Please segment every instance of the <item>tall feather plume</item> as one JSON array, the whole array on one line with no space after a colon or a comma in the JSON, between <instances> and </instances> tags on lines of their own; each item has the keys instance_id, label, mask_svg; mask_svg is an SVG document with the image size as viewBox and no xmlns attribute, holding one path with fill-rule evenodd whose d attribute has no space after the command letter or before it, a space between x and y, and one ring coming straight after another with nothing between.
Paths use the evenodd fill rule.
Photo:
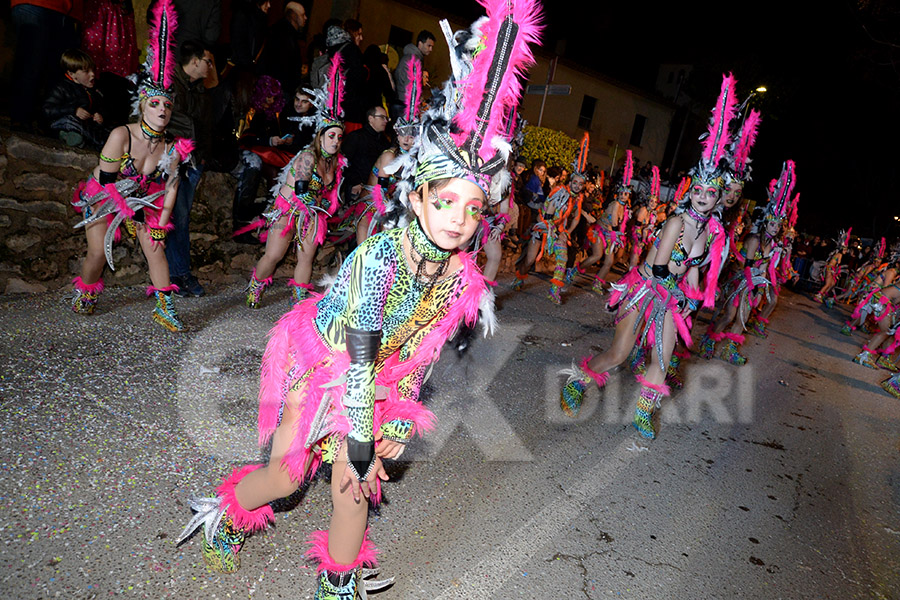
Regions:
<instances>
[{"instance_id":1,"label":"tall feather plume","mask_svg":"<svg viewBox=\"0 0 900 600\"><path fill-rule=\"evenodd\" d=\"M724 156L730 140L728 128L730 122L735 117L737 101L734 88L737 81L729 74L724 76L718 100L711 117L707 136L703 143L702 160L714 168Z\"/></svg>"},{"instance_id":2,"label":"tall feather plume","mask_svg":"<svg viewBox=\"0 0 900 600\"><path fill-rule=\"evenodd\" d=\"M845 247L849 247L850 242L851 238L852 228L851 226L846 232L846 233L842 241L842 246Z\"/></svg>"},{"instance_id":3,"label":"tall feather plume","mask_svg":"<svg viewBox=\"0 0 900 600\"><path fill-rule=\"evenodd\" d=\"M153 57L150 72L153 83L163 89L171 89L176 66L175 53L176 49L175 34L177 23L177 16L174 5L173 0L158 0L154 6L151 15L150 30L148 36L149 53Z\"/></svg>"},{"instance_id":4,"label":"tall feather plume","mask_svg":"<svg viewBox=\"0 0 900 600\"><path fill-rule=\"evenodd\" d=\"M626 187L630 186L632 180L634 167L632 151L627 149L626 154L626 160L624 168L623 173L622 185Z\"/></svg>"},{"instance_id":5,"label":"tall feather plume","mask_svg":"<svg viewBox=\"0 0 900 600\"><path fill-rule=\"evenodd\" d=\"M877 251L877 257L880 261L884 257L886 248L886 240L883 236L878 244Z\"/></svg>"},{"instance_id":6,"label":"tall feather plume","mask_svg":"<svg viewBox=\"0 0 900 600\"><path fill-rule=\"evenodd\" d=\"M761 122L761 115L759 111L752 109L743 124L740 131L737 145L734 155L734 171L742 176L746 171L749 160L750 151L755 143L759 125Z\"/></svg>"},{"instance_id":7,"label":"tall feather plume","mask_svg":"<svg viewBox=\"0 0 900 600\"><path fill-rule=\"evenodd\" d=\"M688 177L683 177L678 186L676 190L675 197L675 203L680 203L685 196L689 188L691 179Z\"/></svg>"},{"instance_id":8,"label":"tall feather plume","mask_svg":"<svg viewBox=\"0 0 900 600\"><path fill-rule=\"evenodd\" d=\"M785 163L778 181L775 186L775 196L771 201L775 203L774 208L774 214L784 217L788 214L790 200L795 184L795 163L791 160L787 160Z\"/></svg>"},{"instance_id":9,"label":"tall feather plume","mask_svg":"<svg viewBox=\"0 0 900 600\"><path fill-rule=\"evenodd\" d=\"M650 196L658 198L660 193L660 176L659 169L656 165L652 166Z\"/></svg>"},{"instance_id":10,"label":"tall feather plume","mask_svg":"<svg viewBox=\"0 0 900 600\"><path fill-rule=\"evenodd\" d=\"M409 84L406 89L406 96L404 99L405 119L409 122L416 121L422 96L422 61L414 60L407 61L407 80Z\"/></svg>"},{"instance_id":11,"label":"tall feather plume","mask_svg":"<svg viewBox=\"0 0 900 600\"><path fill-rule=\"evenodd\" d=\"M584 174L586 172L587 166L590 140L588 132L584 132L577 157L575 166L576 172Z\"/></svg>"},{"instance_id":12,"label":"tall feather plume","mask_svg":"<svg viewBox=\"0 0 900 600\"><path fill-rule=\"evenodd\" d=\"M479 22L481 42L485 46L474 56L471 72L458 84L462 92L462 109L454 118L454 123L463 133L454 136L454 141L468 151L470 157L477 155L487 162L496 152L492 144L494 137L502 134L504 117L510 108L517 105L521 96L522 80L535 60L530 45L538 43L542 27L539 3L535 0L478 0L486 10L487 18Z\"/></svg>"},{"instance_id":13,"label":"tall feather plume","mask_svg":"<svg viewBox=\"0 0 900 600\"><path fill-rule=\"evenodd\" d=\"M340 119L343 115L344 80L342 68L342 59L340 53L335 53L331 65L328 75L329 85L329 94L327 101L326 109L334 119Z\"/></svg>"},{"instance_id":14,"label":"tall feather plume","mask_svg":"<svg viewBox=\"0 0 900 600\"><path fill-rule=\"evenodd\" d=\"M794 197L794 198L791 204L790 215L788 221L788 228L792 230L795 226L798 216L798 206L800 195L798 192Z\"/></svg>"}]
</instances>

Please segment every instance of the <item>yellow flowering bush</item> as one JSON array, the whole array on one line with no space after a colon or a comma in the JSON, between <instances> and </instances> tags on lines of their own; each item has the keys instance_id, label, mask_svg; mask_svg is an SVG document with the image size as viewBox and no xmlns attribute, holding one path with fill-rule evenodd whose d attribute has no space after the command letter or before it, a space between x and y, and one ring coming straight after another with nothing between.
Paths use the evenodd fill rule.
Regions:
<instances>
[{"instance_id":1,"label":"yellow flowering bush","mask_svg":"<svg viewBox=\"0 0 900 600\"><path fill-rule=\"evenodd\" d=\"M579 146L579 142L562 132L535 126L528 125L524 128L525 138L520 153L529 163L537 159L543 160L548 167L555 166L569 169L574 162Z\"/></svg>"}]
</instances>

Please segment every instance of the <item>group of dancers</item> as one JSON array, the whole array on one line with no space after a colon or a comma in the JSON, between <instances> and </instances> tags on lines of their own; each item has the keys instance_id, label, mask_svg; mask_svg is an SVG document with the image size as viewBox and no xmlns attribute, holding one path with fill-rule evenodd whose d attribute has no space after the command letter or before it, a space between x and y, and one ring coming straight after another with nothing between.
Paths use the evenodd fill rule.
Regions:
<instances>
[{"instance_id":1,"label":"group of dancers","mask_svg":"<svg viewBox=\"0 0 900 600\"><path fill-rule=\"evenodd\" d=\"M420 113L421 88L413 87L397 127L398 143L376 162L361 202L352 211L359 242L322 294L310 284L313 260L340 202L343 83L340 59L335 59L324 87L310 92L317 107L314 140L287 164L273 189L273 200L254 226L262 231L266 250L250 275L245 304L259 307L277 265L293 245L298 259L291 285L292 307L271 330L261 366L258 423L260 445L271 447L268 462L236 467L209 496L191 497L193 516L177 540L179 544L200 529L202 555L208 567L219 572L237 571L245 538L275 522L271 502L292 494L324 464L331 465L332 512L329 529L312 534L307 556L318 563L315 599L358 598L393 581L373 581L376 549L368 537L368 507L381 501L385 460L399 458L412 435L434 427L434 415L417 400L427 372L448 340L480 318L487 333L493 328L493 290L500 261L502 231L509 225L510 175L521 82L540 32L540 7L535 0L482 0L488 16L455 34L442 22L450 52L452 76ZM726 74L703 142L700 160L679 187L671 215L659 198L659 172L654 167L647 202L632 208L633 184L630 152L613 202L591 215L583 206L594 185L586 174L589 139L586 134L568 182L552 171L550 190L519 261L513 287L521 288L531 267L546 254L555 262L548 295L559 304L564 290L596 266L591 285L616 313L614 338L608 350L571 366L559 397L562 412L576 417L591 381L602 389L612 369L629 359L641 385L632 424L646 439L656 437L655 415L663 398L682 385L678 366L690 353L695 313L702 307L716 312L695 350L702 359L717 356L739 366L747 361L740 351L745 332L764 337L782 285L798 275L791 268L791 248L798 207L795 164L789 160L768 188L768 203L747 229L743 187L750 178L750 155L761 120L758 112L738 103L734 77ZM138 242L147 258L156 304L152 318L174 332L184 328L172 303L173 287L162 250L178 185L178 165L190 158L192 142L165 136L172 105L171 80L175 17L171 0L155 5L147 63L139 85L138 123L113 130L91 177L77 191L72 205L82 212L89 247L71 306L78 313L91 313L103 288L102 273L122 228ZM839 299L860 299L847 335L873 315L879 328L855 361L868 366L889 364L900 343L895 342L874 356L900 323L900 288L894 284L897 260L881 263L883 252L858 271L854 288ZM586 258L572 265L572 234L582 218L590 220ZM623 251L630 270L614 284L606 281L614 261ZM896 375L885 389L900 397ZM831 268L837 274L840 252Z\"/></svg>"}]
</instances>

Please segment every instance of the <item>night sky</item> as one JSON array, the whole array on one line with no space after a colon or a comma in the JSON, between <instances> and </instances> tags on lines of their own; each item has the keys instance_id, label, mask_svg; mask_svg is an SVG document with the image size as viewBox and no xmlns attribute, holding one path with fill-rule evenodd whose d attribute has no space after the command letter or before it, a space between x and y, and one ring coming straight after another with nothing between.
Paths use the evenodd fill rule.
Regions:
<instances>
[{"instance_id":1,"label":"night sky","mask_svg":"<svg viewBox=\"0 0 900 600\"><path fill-rule=\"evenodd\" d=\"M899 214L896 143L900 138L900 67L891 65L891 49L879 39L900 45L900 23L894 3L841 0L817 3L760 0L751 2L679 2L661 6L635 2L592 3L584 12L573 12L573 2L545 2L548 25L544 37L544 51L558 51L616 79L652 91L660 63L687 63L695 66L687 85L692 97L712 108L719 90L722 74L729 71L738 79L738 94L741 101L758 85L767 85L768 93L753 100L763 119L752 156L754 179L747 188L748 197L765 201L765 185L779 174L783 160L792 159L797 163L797 189L801 194L798 229L834 238L838 229L850 226L862 237L900 237L900 226L892 217ZM445 6L455 14L471 5L469 17L481 13L476 3L470 0Z\"/></svg>"}]
</instances>

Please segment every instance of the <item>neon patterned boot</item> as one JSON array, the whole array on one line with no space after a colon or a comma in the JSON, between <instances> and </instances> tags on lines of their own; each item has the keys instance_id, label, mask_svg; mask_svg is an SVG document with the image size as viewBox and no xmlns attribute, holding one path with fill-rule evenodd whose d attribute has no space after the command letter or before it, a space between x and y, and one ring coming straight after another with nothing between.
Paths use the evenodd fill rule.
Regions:
<instances>
[{"instance_id":1,"label":"neon patterned boot","mask_svg":"<svg viewBox=\"0 0 900 600\"><path fill-rule=\"evenodd\" d=\"M824 299L821 293L818 293L813 296L813 298L814 300L821 303L824 302Z\"/></svg>"},{"instance_id":2,"label":"neon patterned boot","mask_svg":"<svg viewBox=\"0 0 900 600\"><path fill-rule=\"evenodd\" d=\"M275 520L271 506L267 504L252 510L247 510L240 506L235 495L235 486L249 473L264 465L247 465L233 471L216 490L216 497L206 498L192 496L189 500L189 505L195 513L176 541L176 545L188 538L196 529L202 526L202 538L201 551L208 570L220 573L233 573L240 568L240 551L247 535L255 531L264 529Z\"/></svg>"},{"instance_id":3,"label":"neon patterned boot","mask_svg":"<svg viewBox=\"0 0 900 600\"><path fill-rule=\"evenodd\" d=\"M743 344L745 340L744 336L732 333L723 333L724 338L728 340L725 345L719 353L719 357L723 360L737 366L742 366L747 363L747 358L739 353L739 345Z\"/></svg>"},{"instance_id":4,"label":"neon patterned boot","mask_svg":"<svg viewBox=\"0 0 900 600\"><path fill-rule=\"evenodd\" d=\"M896 398L900 399L900 373L899 373L891 377L881 383L881 387L890 394Z\"/></svg>"},{"instance_id":5,"label":"neon patterned boot","mask_svg":"<svg viewBox=\"0 0 900 600\"><path fill-rule=\"evenodd\" d=\"M566 286L571 285L574 281L577 271L577 267L572 267L567 269L564 281Z\"/></svg>"},{"instance_id":6,"label":"neon patterned boot","mask_svg":"<svg viewBox=\"0 0 900 600\"><path fill-rule=\"evenodd\" d=\"M338 563L331 558L328 552L328 531L313 532L309 543L311 547L305 556L318 562L318 584L313 600L355 600L367 598L367 592L381 590L393 584L394 579L374 580L368 579L378 574L375 545L367 539L368 530L357 557L351 564L346 565Z\"/></svg>"},{"instance_id":7,"label":"neon patterned boot","mask_svg":"<svg viewBox=\"0 0 900 600\"><path fill-rule=\"evenodd\" d=\"M877 365L875 359L872 354L872 351L864 344L862 351L852 359L852 362L864 366L874 369L877 369Z\"/></svg>"},{"instance_id":8,"label":"neon patterned boot","mask_svg":"<svg viewBox=\"0 0 900 600\"><path fill-rule=\"evenodd\" d=\"M561 286L562 282L554 279L555 280L551 280L551 284L548 296L553 303L558 305L562 305L561 290Z\"/></svg>"},{"instance_id":9,"label":"neon patterned boot","mask_svg":"<svg viewBox=\"0 0 900 600\"><path fill-rule=\"evenodd\" d=\"M525 279L527 278L527 274L522 276L517 270L515 273L515 279L510 288L514 291L521 291L523 287Z\"/></svg>"},{"instance_id":10,"label":"neon patterned boot","mask_svg":"<svg viewBox=\"0 0 900 600\"><path fill-rule=\"evenodd\" d=\"M840 331L840 333L847 336L851 336L853 332L856 328L849 323L851 322L847 322L842 328Z\"/></svg>"},{"instance_id":11,"label":"neon patterned boot","mask_svg":"<svg viewBox=\"0 0 900 600\"><path fill-rule=\"evenodd\" d=\"M291 308L299 304L304 300L309 297L309 293L314 290L314 286L310 284L297 283L293 278L289 280L288 285L291 289Z\"/></svg>"},{"instance_id":12,"label":"neon patterned boot","mask_svg":"<svg viewBox=\"0 0 900 600\"><path fill-rule=\"evenodd\" d=\"M681 353L676 349L671 356L669 365L667 367L665 383L671 388L676 389L682 389L684 385L684 382L679 372L680 365L683 359L690 355L686 353Z\"/></svg>"},{"instance_id":13,"label":"neon patterned boot","mask_svg":"<svg viewBox=\"0 0 900 600\"><path fill-rule=\"evenodd\" d=\"M698 349L698 355L703 358L709 360L715 355L716 346L717 342L724 338L724 334L717 334L708 331L707 333L703 335L700 341Z\"/></svg>"},{"instance_id":14,"label":"neon patterned boot","mask_svg":"<svg viewBox=\"0 0 900 600\"><path fill-rule=\"evenodd\" d=\"M606 291L606 286L607 282L603 279L599 277L595 277L592 286L592 291L598 294L603 295Z\"/></svg>"},{"instance_id":15,"label":"neon patterned boot","mask_svg":"<svg viewBox=\"0 0 900 600\"><path fill-rule=\"evenodd\" d=\"M637 402L632 424L641 436L648 439L655 439L657 433L652 422L652 417L660 405L662 397L670 394L669 388L665 385L658 385L650 383L644 378L639 376L638 380L641 384L641 389L639 398Z\"/></svg>"},{"instance_id":16,"label":"neon patterned boot","mask_svg":"<svg viewBox=\"0 0 900 600\"><path fill-rule=\"evenodd\" d=\"M748 332L753 335L757 337L763 338L767 338L766 328L769 322L769 320L761 317L757 317L752 324L748 325Z\"/></svg>"},{"instance_id":17,"label":"neon patterned boot","mask_svg":"<svg viewBox=\"0 0 900 600\"><path fill-rule=\"evenodd\" d=\"M825 306L830 309L833 308L834 304L834 298L832 297L828 297L824 302Z\"/></svg>"},{"instance_id":18,"label":"neon patterned boot","mask_svg":"<svg viewBox=\"0 0 900 600\"><path fill-rule=\"evenodd\" d=\"M567 376L567 380L561 391L560 400L560 407L566 415L573 418L577 417L583 402L584 394L591 378L593 379L601 389L606 385L609 375L608 371L600 374L591 370L588 365L592 357L584 356L579 367L573 363L572 368L560 370L559 374Z\"/></svg>"},{"instance_id":19,"label":"neon patterned boot","mask_svg":"<svg viewBox=\"0 0 900 600\"><path fill-rule=\"evenodd\" d=\"M265 290L274 282L272 277L266 278L261 280L256 278L256 271L254 269L247 287L245 291L247 292L246 301L246 306L251 309L256 309L260 308L260 303Z\"/></svg>"},{"instance_id":20,"label":"neon patterned boot","mask_svg":"<svg viewBox=\"0 0 900 600\"><path fill-rule=\"evenodd\" d=\"M173 294L178 288L173 284L162 289L151 286L147 288L147 296L154 296L156 300L156 306L153 311L152 315L152 319L170 331L175 332L181 332L185 329L174 307L173 300Z\"/></svg>"},{"instance_id":21,"label":"neon patterned boot","mask_svg":"<svg viewBox=\"0 0 900 600\"><path fill-rule=\"evenodd\" d=\"M890 356L886 354L882 354L876 362L877 366L888 370L892 372L896 372L900 371L900 367L894 363Z\"/></svg>"},{"instance_id":22,"label":"neon patterned boot","mask_svg":"<svg viewBox=\"0 0 900 600\"><path fill-rule=\"evenodd\" d=\"M98 299L104 288L104 284L102 278L93 284L85 284L80 276L74 278L72 282L74 289L74 294L71 305L72 309L75 313L88 315L93 314Z\"/></svg>"}]
</instances>

